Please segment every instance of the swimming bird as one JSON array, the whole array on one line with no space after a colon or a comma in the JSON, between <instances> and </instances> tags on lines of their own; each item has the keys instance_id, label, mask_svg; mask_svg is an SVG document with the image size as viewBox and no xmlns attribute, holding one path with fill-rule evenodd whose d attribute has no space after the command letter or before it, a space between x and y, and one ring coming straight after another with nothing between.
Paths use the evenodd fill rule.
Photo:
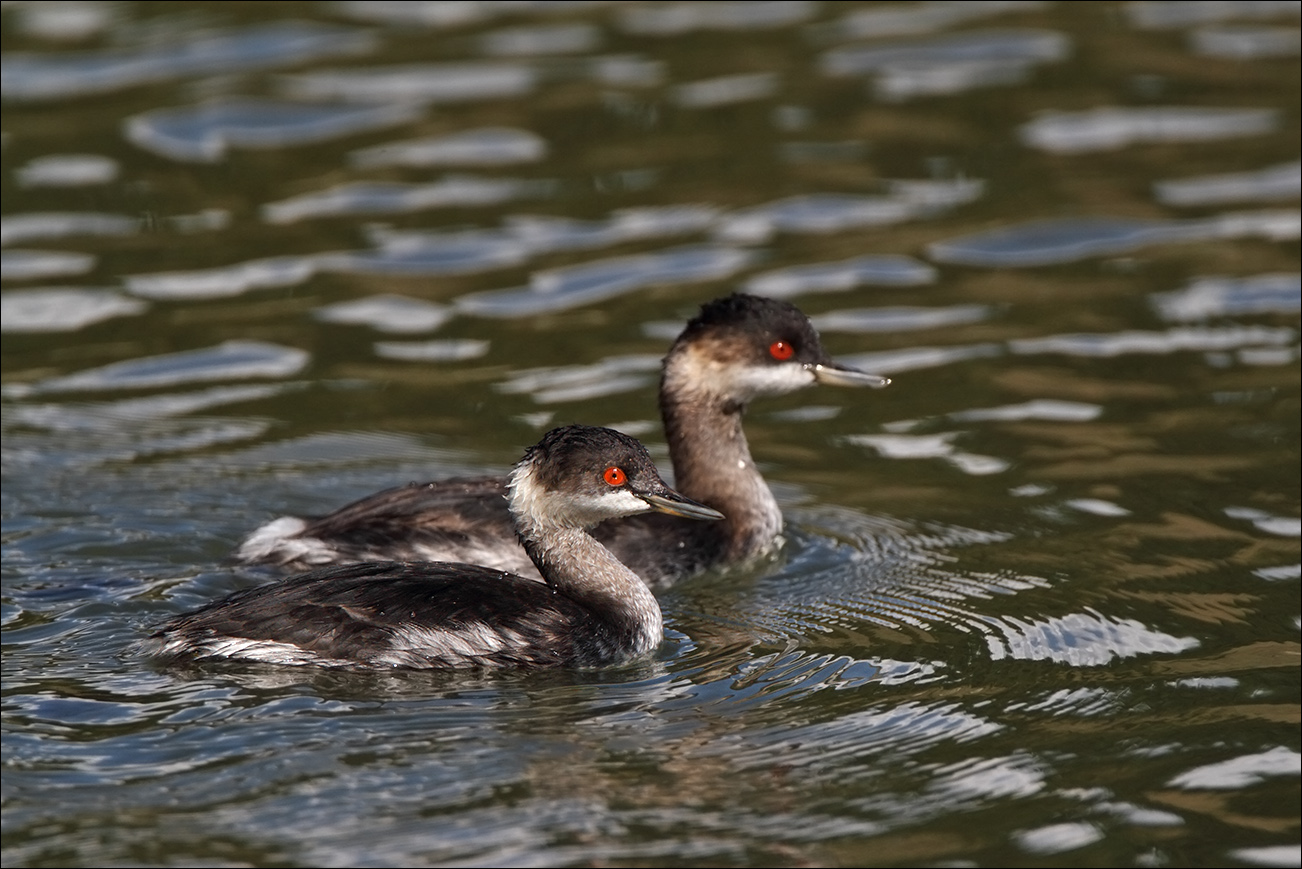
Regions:
<instances>
[{"instance_id":1,"label":"swimming bird","mask_svg":"<svg viewBox=\"0 0 1302 869\"><path fill-rule=\"evenodd\" d=\"M741 419L751 400L820 385L883 387L890 380L835 363L825 354L818 333L805 315L791 303L747 294L734 294L708 302L686 326L663 359L659 404L678 491L725 514L724 521L702 525L657 515L641 516L604 524L595 535L652 587L661 587L707 568L737 565L775 548L783 525L782 511L752 459ZM524 550L516 543L505 503L505 481L490 477L406 485L372 494L319 518L281 517L257 529L236 549L235 562L304 569L326 563L374 560L450 560L471 562L538 577Z\"/></svg>"},{"instance_id":2,"label":"swimming bird","mask_svg":"<svg viewBox=\"0 0 1302 869\"><path fill-rule=\"evenodd\" d=\"M665 484L644 447L637 440L608 428L570 426L552 430L523 456L507 482L509 509L521 543L544 580L540 582L474 564L373 562L331 566L235 594L169 621L143 643L146 653L163 657L221 658L278 664L352 668L591 667L619 664L651 653L663 639L662 615L656 598L640 579L587 531L604 520L652 512L698 520L722 520L721 514L680 495Z\"/></svg>"}]
</instances>

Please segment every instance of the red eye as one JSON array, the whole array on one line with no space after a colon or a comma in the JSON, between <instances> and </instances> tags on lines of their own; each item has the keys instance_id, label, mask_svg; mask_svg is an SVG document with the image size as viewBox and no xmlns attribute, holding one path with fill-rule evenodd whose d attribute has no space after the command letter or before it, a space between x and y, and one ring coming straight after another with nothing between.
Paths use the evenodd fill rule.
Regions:
<instances>
[{"instance_id":1,"label":"red eye","mask_svg":"<svg viewBox=\"0 0 1302 869\"><path fill-rule=\"evenodd\" d=\"M605 470L603 477L605 481L612 486L621 486L627 481L627 477L624 471L615 465Z\"/></svg>"},{"instance_id":2,"label":"red eye","mask_svg":"<svg viewBox=\"0 0 1302 869\"><path fill-rule=\"evenodd\" d=\"M769 346L770 355L775 359L780 360L786 360L791 358L795 352L792 345L784 341L777 341Z\"/></svg>"}]
</instances>

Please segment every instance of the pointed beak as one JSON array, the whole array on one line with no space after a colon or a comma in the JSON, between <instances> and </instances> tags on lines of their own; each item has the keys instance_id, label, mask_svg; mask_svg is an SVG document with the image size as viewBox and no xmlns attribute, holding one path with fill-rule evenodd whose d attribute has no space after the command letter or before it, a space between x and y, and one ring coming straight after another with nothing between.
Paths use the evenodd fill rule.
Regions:
<instances>
[{"instance_id":1,"label":"pointed beak","mask_svg":"<svg viewBox=\"0 0 1302 869\"><path fill-rule=\"evenodd\" d=\"M824 363L814 363L809 366L818 384L840 386L882 388L892 383L890 379L831 362Z\"/></svg>"},{"instance_id":2,"label":"pointed beak","mask_svg":"<svg viewBox=\"0 0 1302 869\"><path fill-rule=\"evenodd\" d=\"M671 515L689 519L704 520L720 520L725 518L723 514L704 505L689 499L667 488L663 492L653 494L639 493L639 497L643 499L653 510Z\"/></svg>"}]
</instances>

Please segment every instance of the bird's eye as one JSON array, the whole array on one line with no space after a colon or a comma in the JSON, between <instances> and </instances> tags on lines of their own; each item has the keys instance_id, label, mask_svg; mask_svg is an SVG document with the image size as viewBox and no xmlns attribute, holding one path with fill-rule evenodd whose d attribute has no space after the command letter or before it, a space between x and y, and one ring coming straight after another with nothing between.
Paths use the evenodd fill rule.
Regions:
<instances>
[{"instance_id":1,"label":"bird's eye","mask_svg":"<svg viewBox=\"0 0 1302 869\"><path fill-rule=\"evenodd\" d=\"M790 359L794 354L794 348L790 343L780 340L771 344L769 348L770 355L776 360L783 361Z\"/></svg>"},{"instance_id":2,"label":"bird's eye","mask_svg":"<svg viewBox=\"0 0 1302 869\"><path fill-rule=\"evenodd\" d=\"M619 466L613 466L606 469L603 476L606 483L612 486L620 486L626 483L627 479L626 473Z\"/></svg>"}]
</instances>

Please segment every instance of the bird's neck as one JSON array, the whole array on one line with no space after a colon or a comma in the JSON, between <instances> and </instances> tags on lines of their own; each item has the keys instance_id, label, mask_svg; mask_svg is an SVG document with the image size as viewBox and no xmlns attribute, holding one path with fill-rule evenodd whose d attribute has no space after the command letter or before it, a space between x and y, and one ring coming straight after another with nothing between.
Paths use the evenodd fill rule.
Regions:
<instances>
[{"instance_id":1,"label":"bird's neck","mask_svg":"<svg viewBox=\"0 0 1302 869\"><path fill-rule=\"evenodd\" d=\"M558 526L517 516L517 523L522 544L544 579L555 591L582 605L599 621L605 624L630 656L642 654L655 648L663 639L662 614L657 600L641 579L584 529L571 526Z\"/></svg>"},{"instance_id":2,"label":"bird's neck","mask_svg":"<svg viewBox=\"0 0 1302 869\"><path fill-rule=\"evenodd\" d=\"M725 398L702 384L710 379L688 375L667 363L661 387L661 411L675 476L674 486L680 493L722 512L726 519L712 525L725 539L731 557L745 557L768 547L782 529L782 514L774 496L755 465L742 425L745 404Z\"/></svg>"}]
</instances>

